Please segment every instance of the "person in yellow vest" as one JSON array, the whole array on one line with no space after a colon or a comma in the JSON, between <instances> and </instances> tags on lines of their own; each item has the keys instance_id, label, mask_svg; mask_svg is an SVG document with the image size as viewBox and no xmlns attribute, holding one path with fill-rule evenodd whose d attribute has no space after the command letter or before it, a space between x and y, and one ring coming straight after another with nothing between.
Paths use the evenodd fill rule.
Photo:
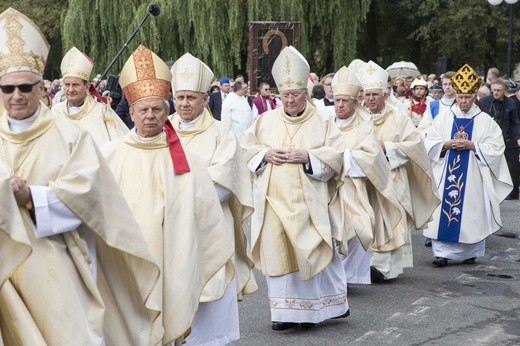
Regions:
<instances>
[{"instance_id":1,"label":"person in yellow vest","mask_svg":"<svg viewBox=\"0 0 520 346\"><path fill-rule=\"evenodd\" d=\"M106 143L122 136L128 132L128 128L115 112L111 109L109 104L99 102L90 94L91 86L89 82L93 64L92 60L84 53L73 47L67 52L62 61L61 66L61 70L63 78L63 90L66 100L52 106L52 112L67 119L75 121L91 135L97 145L101 146Z\"/></svg>"},{"instance_id":2,"label":"person in yellow vest","mask_svg":"<svg viewBox=\"0 0 520 346\"><path fill-rule=\"evenodd\" d=\"M252 253L255 264L266 275L271 309L272 330L282 330L294 327L299 323L305 328L311 327L325 319L348 316L345 275L340 258L336 253L329 214L329 203L336 189L336 184L333 178L341 169L344 146L343 139L332 119L320 113L307 100L308 96L306 88L310 69L306 60L293 46L285 47L274 62L272 73L282 98L283 107L264 113L247 131L242 142L250 171L254 174L253 193L255 211L252 218ZM339 242L345 242L342 236Z\"/></svg>"},{"instance_id":3,"label":"person in yellow vest","mask_svg":"<svg viewBox=\"0 0 520 346\"><path fill-rule=\"evenodd\" d=\"M388 73L376 63L369 61L358 69L358 77L364 90L365 103L374 123L376 135L390 165L392 179L396 187L397 197L406 214L406 223L408 231L405 237L406 242L404 246L388 252L381 253L371 252L371 279L373 283L395 278L402 273L404 268L413 266L413 257L410 230L425 228L435 209L440 203L436 193L429 160L421 137L408 115L402 113L387 102L387 89Z\"/></svg>"},{"instance_id":4,"label":"person in yellow vest","mask_svg":"<svg viewBox=\"0 0 520 346\"><path fill-rule=\"evenodd\" d=\"M105 145L101 149L124 194L139 224L147 243L161 269L160 288L151 294L157 300L161 313L154 326L154 336L162 336L162 345L181 341L188 334L200 305L201 296L212 294L211 298L221 298L225 290L207 292L203 290L209 280L230 265L234 251L233 242L225 227L224 218L217 196L206 167L198 156L184 149L168 118L169 109L168 100L170 89L171 74L166 64L153 52L141 45L132 54L123 67L119 82L130 106L129 111L135 126L128 134ZM222 279L225 284L230 284L233 272ZM236 298L233 294L231 301L236 303Z\"/></svg>"},{"instance_id":5,"label":"person in yellow vest","mask_svg":"<svg viewBox=\"0 0 520 346\"><path fill-rule=\"evenodd\" d=\"M404 236L407 230L405 213L398 201L391 176L390 167L377 138L371 117L365 108L358 105L357 96L361 85L355 74L355 68L364 62L355 59L348 67L344 66L336 72L332 81L336 117L335 122L342 134L346 145L342 173L339 177L342 184L331 205L334 214L342 216L342 229L347 231L352 230L348 236L348 256L342 257L348 284L370 284L370 264L369 251L382 253L396 250L405 244Z\"/></svg>"},{"instance_id":6,"label":"person in yellow vest","mask_svg":"<svg viewBox=\"0 0 520 346\"><path fill-rule=\"evenodd\" d=\"M147 345L157 343L151 336L152 322L159 314L158 306L151 294L157 288L159 270L140 230L113 176L91 137L75 123L58 117L40 102L42 75L50 47L38 27L22 13L10 8L0 15L0 50L0 84L2 104L0 111L0 304L1 345Z\"/></svg>"}]
</instances>

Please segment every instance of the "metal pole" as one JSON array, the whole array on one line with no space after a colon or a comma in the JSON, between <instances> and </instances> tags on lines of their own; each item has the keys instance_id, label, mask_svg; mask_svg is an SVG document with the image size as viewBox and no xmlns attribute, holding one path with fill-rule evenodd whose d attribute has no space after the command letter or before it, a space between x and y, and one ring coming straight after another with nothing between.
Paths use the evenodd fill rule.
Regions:
<instances>
[{"instance_id":1,"label":"metal pole","mask_svg":"<svg viewBox=\"0 0 520 346\"><path fill-rule=\"evenodd\" d=\"M127 40L113 59L102 74L98 81L96 82L95 87L96 88L100 83L122 53L128 46L129 42L132 40L139 30L143 25L147 18L148 18L150 14L149 11L141 21L137 27Z\"/></svg>"},{"instance_id":2,"label":"metal pole","mask_svg":"<svg viewBox=\"0 0 520 346\"><path fill-rule=\"evenodd\" d=\"M506 68L508 78L511 78L511 70L512 50L512 41L513 21L514 12L513 10L514 4L509 4L509 33L508 40L507 61L507 70Z\"/></svg>"}]
</instances>

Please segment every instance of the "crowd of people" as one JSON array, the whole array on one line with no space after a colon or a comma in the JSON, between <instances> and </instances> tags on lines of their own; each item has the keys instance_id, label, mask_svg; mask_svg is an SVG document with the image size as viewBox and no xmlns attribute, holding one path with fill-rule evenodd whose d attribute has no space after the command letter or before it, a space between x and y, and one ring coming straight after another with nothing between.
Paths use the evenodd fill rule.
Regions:
<instances>
[{"instance_id":1,"label":"crowd of people","mask_svg":"<svg viewBox=\"0 0 520 346\"><path fill-rule=\"evenodd\" d=\"M50 47L38 27L26 16L11 8L0 14L0 34L8 39L0 42L0 191L0 345L50 344L55 345L223 345L239 339L238 302L258 289L253 267L266 276L272 329L278 331L298 327L308 329L325 320L349 317L347 285L391 282L413 265L411 233L422 232L433 250L433 267L443 267L456 260L472 266L485 252L485 239L501 227L499 204L505 199L518 199L520 126L517 96L507 94L518 87L498 77L498 70L490 70L487 97L481 78L468 64L439 76L390 79L387 71L373 61L355 60L318 80L303 55L291 45L282 49L271 70L278 94L274 96L268 83L259 83L259 95L249 96L249 86L242 77L216 79L210 67L188 52L169 66L147 47L140 45L125 62L118 79L124 96L114 111L90 81L94 62L74 46L63 56L61 82L44 83L43 72Z\"/></svg>"}]
</instances>

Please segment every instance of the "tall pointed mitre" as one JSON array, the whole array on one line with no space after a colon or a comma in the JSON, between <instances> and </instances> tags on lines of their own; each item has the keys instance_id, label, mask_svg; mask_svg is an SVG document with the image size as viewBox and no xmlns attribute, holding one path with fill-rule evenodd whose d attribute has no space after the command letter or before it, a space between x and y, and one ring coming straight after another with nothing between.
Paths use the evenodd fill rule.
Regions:
<instances>
[{"instance_id":1,"label":"tall pointed mitre","mask_svg":"<svg viewBox=\"0 0 520 346\"><path fill-rule=\"evenodd\" d=\"M65 55L62 60L60 68L62 73L62 78L73 77L79 78L86 81L90 81L90 75L93 68L93 61L84 53L79 50L75 47L72 47Z\"/></svg>"},{"instance_id":2,"label":"tall pointed mitre","mask_svg":"<svg viewBox=\"0 0 520 346\"><path fill-rule=\"evenodd\" d=\"M172 76L171 85L174 92L179 90L194 91L202 93L207 93L214 75L209 67L199 59L188 53L186 53L178 59L173 65L171 69Z\"/></svg>"},{"instance_id":3,"label":"tall pointed mitre","mask_svg":"<svg viewBox=\"0 0 520 346\"><path fill-rule=\"evenodd\" d=\"M21 13L11 8L9 8L0 15L0 77L9 73L23 71L28 71L42 76L45 66L50 47L42 32L33 21Z\"/></svg>"},{"instance_id":4,"label":"tall pointed mitre","mask_svg":"<svg viewBox=\"0 0 520 346\"><path fill-rule=\"evenodd\" d=\"M388 79L388 75L387 71L374 62L370 61L360 67L358 77L364 90L374 89L378 89L385 90L387 87Z\"/></svg>"},{"instance_id":5,"label":"tall pointed mitre","mask_svg":"<svg viewBox=\"0 0 520 346\"><path fill-rule=\"evenodd\" d=\"M280 53L273 65L272 70L272 74L279 92L280 91L299 89L304 89L307 87L309 72L310 74L310 67L306 60L300 52L291 46L286 46Z\"/></svg>"},{"instance_id":6,"label":"tall pointed mitre","mask_svg":"<svg viewBox=\"0 0 520 346\"><path fill-rule=\"evenodd\" d=\"M351 71L349 67L343 66L336 72L332 80L331 85L333 92L334 96L339 95L345 95L353 97L357 97L358 93L361 88L361 84L355 74Z\"/></svg>"},{"instance_id":7,"label":"tall pointed mitre","mask_svg":"<svg viewBox=\"0 0 520 346\"><path fill-rule=\"evenodd\" d=\"M453 88L457 93L462 94L476 94L482 82L479 75L475 71L470 65L466 64L460 68L451 79Z\"/></svg>"},{"instance_id":8,"label":"tall pointed mitre","mask_svg":"<svg viewBox=\"0 0 520 346\"><path fill-rule=\"evenodd\" d=\"M157 97L167 100L169 98L171 75L167 65L153 52L144 46L140 45L132 54L125 64L120 74L119 83L127 100L130 105L141 99Z\"/></svg>"},{"instance_id":9,"label":"tall pointed mitre","mask_svg":"<svg viewBox=\"0 0 520 346\"><path fill-rule=\"evenodd\" d=\"M312 96L312 92L315 84L314 85L314 81L311 75L309 73L307 84L307 91L309 96Z\"/></svg>"}]
</instances>

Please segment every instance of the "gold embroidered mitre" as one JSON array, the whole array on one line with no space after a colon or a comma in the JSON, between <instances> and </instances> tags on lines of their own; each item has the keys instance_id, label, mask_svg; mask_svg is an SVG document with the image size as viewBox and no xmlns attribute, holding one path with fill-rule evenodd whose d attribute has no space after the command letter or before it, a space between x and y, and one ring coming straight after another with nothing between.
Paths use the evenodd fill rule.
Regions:
<instances>
[{"instance_id":1,"label":"gold embroidered mitre","mask_svg":"<svg viewBox=\"0 0 520 346\"><path fill-rule=\"evenodd\" d=\"M279 91L299 89L305 89L307 86L310 69L309 65L301 53L292 46L286 46L281 52L274 62L272 69L272 74Z\"/></svg>"},{"instance_id":2,"label":"gold embroidered mitre","mask_svg":"<svg viewBox=\"0 0 520 346\"><path fill-rule=\"evenodd\" d=\"M339 95L345 95L353 97L357 97L358 93L361 88L361 85L358 79L349 67L343 66L336 72L332 80L331 84L334 96Z\"/></svg>"},{"instance_id":3,"label":"gold embroidered mitre","mask_svg":"<svg viewBox=\"0 0 520 346\"><path fill-rule=\"evenodd\" d=\"M120 74L119 83L127 100L130 105L141 99L157 97L167 100L169 98L171 75L167 65L153 52L144 46L140 45L132 54L125 64Z\"/></svg>"},{"instance_id":4,"label":"gold embroidered mitre","mask_svg":"<svg viewBox=\"0 0 520 346\"><path fill-rule=\"evenodd\" d=\"M23 14L11 8L7 8L0 16L0 77L9 73L21 71L28 71L42 76L50 47L39 27L30 19Z\"/></svg>"},{"instance_id":5,"label":"gold embroidered mitre","mask_svg":"<svg viewBox=\"0 0 520 346\"><path fill-rule=\"evenodd\" d=\"M482 82L479 75L474 71L472 67L466 64L460 68L451 79L453 88L457 93L462 94L476 94Z\"/></svg>"},{"instance_id":6,"label":"gold embroidered mitre","mask_svg":"<svg viewBox=\"0 0 520 346\"><path fill-rule=\"evenodd\" d=\"M60 68L62 73L62 78L73 77L79 78L86 81L90 81L90 75L93 68L93 63L91 59L84 53L80 52L75 46L66 53L62 60Z\"/></svg>"},{"instance_id":7,"label":"gold embroidered mitre","mask_svg":"<svg viewBox=\"0 0 520 346\"><path fill-rule=\"evenodd\" d=\"M388 75L387 71L374 62L370 60L369 62L360 66L359 71L358 77L364 90L376 89L385 90L387 87L388 79Z\"/></svg>"},{"instance_id":8,"label":"gold embroidered mitre","mask_svg":"<svg viewBox=\"0 0 520 346\"><path fill-rule=\"evenodd\" d=\"M189 53L186 53L174 63L171 69L172 76L171 85L174 92L179 90L194 91L202 93L207 93L214 75L209 67L199 59L193 56Z\"/></svg>"}]
</instances>

